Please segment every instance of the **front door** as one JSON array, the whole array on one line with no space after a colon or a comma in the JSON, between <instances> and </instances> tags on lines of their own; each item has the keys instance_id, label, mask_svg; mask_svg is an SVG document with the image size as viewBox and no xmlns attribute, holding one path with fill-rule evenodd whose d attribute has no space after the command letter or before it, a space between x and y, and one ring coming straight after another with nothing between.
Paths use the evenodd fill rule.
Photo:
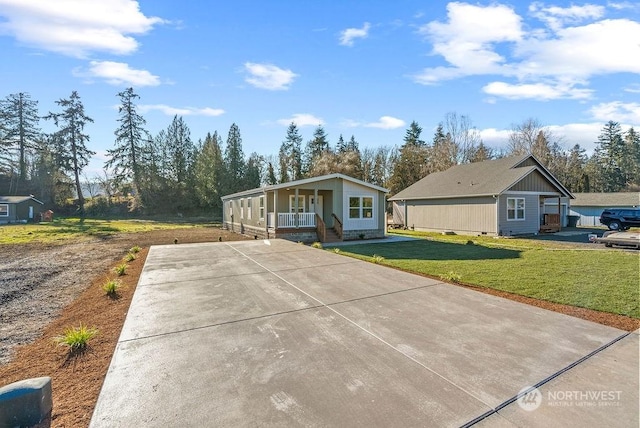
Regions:
<instances>
[{"instance_id":1,"label":"front door","mask_svg":"<svg viewBox=\"0 0 640 428\"><path fill-rule=\"evenodd\" d=\"M309 207L310 212L315 212L319 215L322 220L324 220L323 215L323 197L322 195L318 195L317 199L317 205L316 202L314 196L310 196L310 209ZM316 204L317 208L316 210Z\"/></svg>"}]
</instances>

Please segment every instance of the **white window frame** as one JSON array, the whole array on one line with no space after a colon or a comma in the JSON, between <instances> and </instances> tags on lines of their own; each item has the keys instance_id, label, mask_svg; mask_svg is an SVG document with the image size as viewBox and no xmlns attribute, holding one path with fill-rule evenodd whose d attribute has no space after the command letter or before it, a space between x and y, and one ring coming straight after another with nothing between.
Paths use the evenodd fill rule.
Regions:
<instances>
[{"instance_id":1,"label":"white window frame","mask_svg":"<svg viewBox=\"0 0 640 428\"><path fill-rule=\"evenodd\" d=\"M0 204L0 207L5 207L5 210L0 211L0 217L8 217L9 215L9 204Z\"/></svg>"},{"instance_id":2,"label":"white window frame","mask_svg":"<svg viewBox=\"0 0 640 428\"><path fill-rule=\"evenodd\" d=\"M247 219L250 220L252 219L252 198L248 198L247 201Z\"/></svg>"},{"instance_id":3,"label":"white window frame","mask_svg":"<svg viewBox=\"0 0 640 428\"><path fill-rule=\"evenodd\" d=\"M526 214L526 199L522 197L508 197L506 206L507 210L507 221L524 221ZM510 218L510 212L513 212L513 218ZM510 203L512 200L513 207L510 207ZM522 204L521 209L519 203L520 201ZM521 213L521 216L518 214Z\"/></svg>"},{"instance_id":4,"label":"white window frame","mask_svg":"<svg viewBox=\"0 0 640 428\"><path fill-rule=\"evenodd\" d=\"M306 212L305 205L305 195L298 195L298 212L300 213L304 213ZM295 213L295 194L291 194L293 195L289 195L289 212L291 213ZM301 203L300 205L300 201L301 199Z\"/></svg>"},{"instance_id":5,"label":"white window frame","mask_svg":"<svg viewBox=\"0 0 640 428\"><path fill-rule=\"evenodd\" d=\"M265 216L265 196L260 196L259 199L259 220L262 221L264 220Z\"/></svg>"},{"instance_id":6,"label":"white window frame","mask_svg":"<svg viewBox=\"0 0 640 428\"><path fill-rule=\"evenodd\" d=\"M232 221L233 217L233 202L234 201L230 200L228 206L229 204L229 220Z\"/></svg>"},{"instance_id":7,"label":"white window frame","mask_svg":"<svg viewBox=\"0 0 640 428\"><path fill-rule=\"evenodd\" d=\"M244 198L240 198L240 219L244 219Z\"/></svg>"},{"instance_id":8,"label":"white window frame","mask_svg":"<svg viewBox=\"0 0 640 428\"><path fill-rule=\"evenodd\" d=\"M350 220L354 220L358 219L367 220L373 219L375 215L375 204L373 196L349 196L348 201L348 217ZM365 207L364 205L364 199L371 199L371 207ZM351 206L351 199L358 199L358 206ZM357 216L352 216L352 211L357 209L358 211ZM371 211L371 216L367 217L364 215L366 211Z\"/></svg>"}]
</instances>

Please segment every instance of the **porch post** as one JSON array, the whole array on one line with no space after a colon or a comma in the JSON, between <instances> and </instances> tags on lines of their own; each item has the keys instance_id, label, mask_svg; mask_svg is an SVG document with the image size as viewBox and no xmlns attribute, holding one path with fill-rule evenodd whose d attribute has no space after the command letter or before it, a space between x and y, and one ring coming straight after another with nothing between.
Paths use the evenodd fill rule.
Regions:
<instances>
[{"instance_id":1,"label":"porch post","mask_svg":"<svg viewBox=\"0 0 640 428\"><path fill-rule=\"evenodd\" d=\"M561 213L562 215L561 208L561 194L558 198L558 210L559 220L558 231L560 231L562 227L562 218Z\"/></svg>"},{"instance_id":2,"label":"porch post","mask_svg":"<svg viewBox=\"0 0 640 428\"><path fill-rule=\"evenodd\" d=\"M299 228L299 218L298 214L299 210L298 201L299 194L299 190L296 186L295 190L294 203L294 209L295 213L294 216L294 220L295 228Z\"/></svg>"},{"instance_id":3,"label":"porch post","mask_svg":"<svg viewBox=\"0 0 640 428\"><path fill-rule=\"evenodd\" d=\"M274 190L274 229L278 229L278 189Z\"/></svg>"},{"instance_id":4,"label":"porch post","mask_svg":"<svg viewBox=\"0 0 640 428\"><path fill-rule=\"evenodd\" d=\"M317 187L314 187L314 214L319 214L317 213L318 199L318 191Z\"/></svg>"}]
</instances>

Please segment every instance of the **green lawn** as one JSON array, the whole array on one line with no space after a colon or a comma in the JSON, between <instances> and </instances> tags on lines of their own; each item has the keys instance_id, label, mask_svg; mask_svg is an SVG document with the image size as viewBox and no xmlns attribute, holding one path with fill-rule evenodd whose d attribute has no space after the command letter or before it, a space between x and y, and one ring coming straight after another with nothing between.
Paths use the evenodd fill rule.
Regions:
<instances>
[{"instance_id":1,"label":"green lawn","mask_svg":"<svg viewBox=\"0 0 640 428\"><path fill-rule=\"evenodd\" d=\"M129 219L125 220L116 219L112 220L98 219L59 218L50 223L0 225L0 244L15 244L32 242L45 243L63 243L73 240L84 239L92 237L103 237L119 233L133 233L164 229L175 229L210 226L214 223L162 221L142 220Z\"/></svg>"},{"instance_id":2,"label":"green lawn","mask_svg":"<svg viewBox=\"0 0 640 428\"><path fill-rule=\"evenodd\" d=\"M424 238L418 241L383 244L366 244L342 247L340 253L367 260L375 255L385 257L381 264L395 267L410 272L420 273L435 277L459 276L461 282L510 292L543 300L640 318L639 299L640 277L640 257L637 251L578 249L552 242L521 239L498 240L493 238L453 236L413 233Z\"/></svg>"}]
</instances>

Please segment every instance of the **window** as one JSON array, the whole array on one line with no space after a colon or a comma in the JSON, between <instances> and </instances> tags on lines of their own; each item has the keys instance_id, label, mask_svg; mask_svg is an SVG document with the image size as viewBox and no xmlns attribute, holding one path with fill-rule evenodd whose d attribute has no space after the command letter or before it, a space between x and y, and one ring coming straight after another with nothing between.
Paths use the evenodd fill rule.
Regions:
<instances>
[{"instance_id":1,"label":"window","mask_svg":"<svg viewBox=\"0 0 640 428\"><path fill-rule=\"evenodd\" d=\"M369 219L373 218L373 197L349 197L349 219Z\"/></svg>"},{"instance_id":2,"label":"window","mask_svg":"<svg viewBox=\"0 0 640 428\"><path fill-rule=\"evenodd\" d=\"M264 205L265 201L265 197L264 196L260 196L259 199L259 220L264 220L265 207Z\"/></svg>"},{"instance_id":3,"label":"window","mask_svg":"<svg viewBox=\"0 0 640 428\"><path fill-rule=\"evenodd\" d=\"M305 212L305 196L303 195L299 195L298 198L298 212L303 213ZM289 196L290 202L290 213L295 213L295 195L291 195Z\"/></svg>"},{"instance_id":4,"label":"window","mask_svg":"<svg viewBox=\"0 0 640 428\"><path fill-rule=\"evenodd\" d=\"M525 220L525 198L507 198L507 220Z\"/></svg>"},{"instance_id":5,"label":"window","mask_svg":"<svg viewBox=\"0 0 640 428\"><path fill-rule=\"evenodd\" d=\"M248 198L247 201L247 219L251 220L252 216L252 198Z\"/></svg>"},{"instance_id":6,"label":"window","mask_svg":"<svg viewBox=\"0 0 640 428\"><path fill-rule=\"evenodd\" d=\"M3 217L8 217L9 213L9 208L8 204L0 204L0 216Z\"/></svg>"},{"instance_id":7,"label":"window","mask_svg":"<svg viewBox=\"0 0 640 428\"><path fill-rule=\"evenodd\" d=\"M244 219L244 199L241 198L240 201L240 218L243 219Z\"/></svg>"}]
</instances>

